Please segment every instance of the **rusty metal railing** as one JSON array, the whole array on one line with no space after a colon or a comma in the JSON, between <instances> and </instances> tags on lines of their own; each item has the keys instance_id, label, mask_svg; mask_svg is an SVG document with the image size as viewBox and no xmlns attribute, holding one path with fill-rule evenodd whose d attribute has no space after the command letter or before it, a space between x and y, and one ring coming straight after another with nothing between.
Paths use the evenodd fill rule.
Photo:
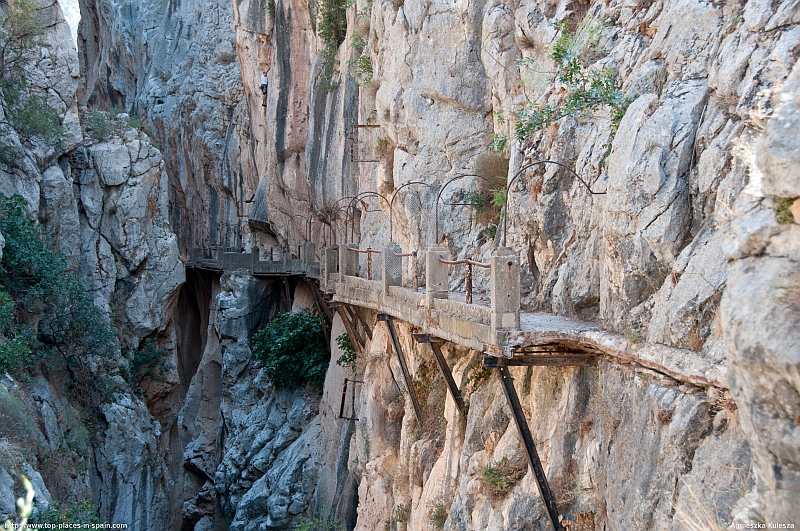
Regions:
<instances>
[{"instance_id":1,"label":"rusty metal railing","mask_svg":"<svg viewBox=\"0 0 800 531\"><path fill-rule=\"evenodd\" d=\"M403 258L404 257L410 257L412 262L412 268L411 266L412 276L411 274L412 290L415 292L417 292L419 288L419 281L417 273L417 258L418 254L417 251L406 253L399 253L393 252L392 254L397 257Z\"/></svg>"},{"instance_id":2,"label":"rusty metal railing","mask_svg":"<svg viewBox=\"0 0 800 531\"><path fill-rule=\"evenodd\" d=\"M365 250L356 249L349 247L346 250L358 253L366 254L366 262L367 276L367 280L372 280L371 269L372 262L371 255L376 253L380 253L381 251L369 248Z\"/></svg>"},{"instance_id":3,"label":"rusty metal railing","mask_svg":"<svg viewBox=\"0 0 800 531\"><path fill-rule=\"evenodd\" d=\"M483 263L467 259L457 260L453 261L449 260L445 260L442 256L439 256L439 262L448 265L458 265L465 264L465 304L472 304L472 266L484 268L491 268L491 264Z\"/></svg>"}]
</instances>

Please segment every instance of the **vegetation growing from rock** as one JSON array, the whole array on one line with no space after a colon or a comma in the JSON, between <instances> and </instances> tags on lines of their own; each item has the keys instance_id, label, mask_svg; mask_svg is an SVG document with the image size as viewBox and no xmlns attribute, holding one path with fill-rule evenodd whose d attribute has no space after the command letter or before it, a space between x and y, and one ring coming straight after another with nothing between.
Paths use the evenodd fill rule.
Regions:
<instances>
[{"instance_id":1,"label":"vegetation growing from rock","mask_svg":"<svg viewBox=\"0 0 800 531\"><path fill-rule=\"evenodd\" d=\"M5 125L10 125L25 139L38 137L51 144L56 144L63 134L63 126L58 112L40 95L33 93L25 73L37 59L37 51L44 43L40 37L44 29L36 20L38 8L35 3L25 0L10 0L2 9L0 16L0 87L8 121ZM9 163L15 155L6 145L3 162ZM7 129L2 127L0 133L8 133Z\"/></svg>"},{"instance_id":2,"label":"vegetation growing from rock","mask_svg":"<svg viewBox=\"0 0 800 531\"><path fill-rule=\"evenodd\" d=\"M0 197L0 230L6 242L0 266L0 318L2 328L0 370L17 374L52 350L60 354L73 378L73 385L85 388L80 392L94 394L99 391L97 380L90 375L84 364L88 357L106 358L112 355L116 347L116 334L108 319L92 302L74 275L68 271L64 257L47 246L40 227L28 218L26 201L17 195L11 198Z\"/></svg>"},{"instance_id":3,"label":"vegetation growing from rock","mask_svg":"<svg viewBox=\"0 0 800 531\"><path fill-rule=\"evenodd\" d=\"M465 195L465 202L470 204L475 216L475 221L487 227L487 231L490 237L494 239L506 196L506 184L509 161L500 152L490 151L477 157L474 168L476 174L481 175L485 179L478 179L478 187L470 191Z\"/></svg>"},{"instance_id":4,"label":"vegetation growing from rock","mask_svg":"<svg viewBox=\"0 0 800 531\"><path fill-rule=\"evenodd\" d=\"M357 366L356 365L358 361L357 352L356 352L351 339L347 333L344 333L336 338L336 344L344 353L337 359L336 363L342 367L349 367L354 374Z\"/></svg>"},{"instance_id":5,"label":"vegetation growing from rock","mask_svg":"<svg viewBox=\"0 0 800 531\"><path fill-rule=\"evenodd\" d=\"M607 107L611 110L612 128L616 130L630 103L616 87L613 72L609 67L598 70L590 67L583 53L587 46L585 42L576 38L576 34L569 30L567 24L563 23L557 26L561 34L553 46L550 56L555 61L556 71L555 80L567 90L560 103L553 104L546 102L531 102L517 111L518 119L515 130L518 140L523 141L533 133L546 128L563 118L568 116L577 117L591 111ZM532 60L525 58L520 62L527 65Z\"/></svg>"},{"instance_id":6,"label":"vegetation growing from rock","mask_svg":"<svg viewBox=\"0 0 800 531\"><path fill-rule=\"evenodd\" d=\"M342 531L344 528L341 522L332 515L324 516L320 515L312 518L301 516L298 523L293 529L296 531Z\"/></svg>"},{"instance_id":7,"label":"vegetation growing from rock","mask_svg":"<svg viewBox=\"0 0 800 531\"><path fill-rule=\"evenodd\" d=\"M347 23L346 10L348 6L347 0L317 0L314 4L316 11L315 15L317 36L323 41L324 46L320 53L321 61L317 75L317 79L322 89L328 92L335 90L338 85L335 79L340 74L337 67L338 63L336 57L338 48L344 40L347 30Z\"/></svg>"},{"instance_id":8,"label":"vegetation growing from rock","mask_svg":"<svg viewBox=\"0 0 800 531\"><path fill-rule=\"evenodd\" d=\"M478 471L483 482L490 490L494 495L499 496L505 494L524 476L527 471L527 464L523 463L512 463L504 456L500 461L489 465L479 467Z\"/></svg>"},{"instance_id":9,"label":"vegetation growing from rock","mask_svg":"<svg viewBox=\"0 0 800 531\"><path fill-rule=\"evenodd\" d=\"M329 361L329 357L326 345L325 335L319 319L308 311L281 313L272 321L263 326L252 338L251 346L253 354L263 365L269 378L277 388L291 388L307 384L321 391Z\"/></svg>"}]
</instances>

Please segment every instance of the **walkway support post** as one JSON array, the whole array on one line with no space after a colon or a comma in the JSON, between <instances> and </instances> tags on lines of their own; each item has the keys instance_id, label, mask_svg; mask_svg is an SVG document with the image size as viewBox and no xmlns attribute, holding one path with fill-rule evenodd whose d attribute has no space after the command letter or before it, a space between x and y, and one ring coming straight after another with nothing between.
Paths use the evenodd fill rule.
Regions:
<instances>
[{"instance_id":1,"label":"walkway support post","mask_svg":"<svg viewBox=\"0 0 800 531\"><path fill-rule=\"evenodd\" d=\"M440 258L449 260L449 250L443 246L433 246L426 251L426 301L429 309L433 307L433 299L448 299L449 295L448 265L440 262Z\"/></svg>"},{"instance_id":2,"label":"walkway support post","mask_svg":"<svg viewBox=\"0 0 800 531\"><path fill-rule=\"evenodd\" d=\"M492 333L495 334L498 330L519 328L520 324L520 271L519 258L511 249L504 247L499 247L494 252L491 259L491 323Z\"/></svg>"},{"instance_id":3,"label":"walkway support post","mask_svg":"<svg viewBox=\"0 0 800 531\"><path fill-rule=\"evenodd\" d=\"M382 294L387 297L390 286L402 286L402 258L396 255L403 251L398 244L391 242L383 248L382 257Z\"/></svg>"},{"instance_id":4,"label":"walkway support post","mask_svg":"<svg viewBox=\"0 0 800 531\"><path fill-rule=\"evenodd\" d=\"M357 244L341 244L339 247L339 271L342 276L358 276L359 263L358 262L358 254L348 250L348 248L357 248Z\"/></svg>"},{"instance_id":5,"label":"walkway support post","mask_svg":"<svg viewBox=\"0 0 800 531\"><path fill-rule=\"evenodd\" d=\"M414 334L414 338L421 343L429 343L440 371L447 385L451 395L459 411L463 413L467 410L460 391L456 384L451 371L446 361L436 340L428 334L418 333L420 334Z\"/></svg>"},{"instance_id":6,"label":"walkway support post","mask_svg":"<svg viewBox=\"0 0 800 531\"><path fill-rule=\"evenodd\" d=\"M497 369L502 381L504 393L512 410L514 420L526 451L527 458L534 473L538 488L544 503L548 517L552 526L555 531L564 531L559 518L559 511L554 497L550 489L540 460L536 449L535 444L512 380L507 367L502 366Z\"/></svg>"},{"instance_id":7,"label":"walkway support post","mask_svg":"<svg viewBox=\"0 0 800 531\"><path fill-rule=\"evenodd\" d=\"M301 258L306 266L316 259L316 247L313 242L307 241L302 244L301 249Z\"/></svg>"},{"instance_id":8,"label":"walkway support post","mask_svg":"<svg viewBox=\"0 0 800 531\"><path fill-rule=\"evenodd\" d=\"M412 379L403 355L400 346L395 327L393 322L389 316L385 314L378 314L378 320L385 321L389 330L394 349L396 353L403 375L407 390L410 396L417 421L421 424L421 410L418 401L411 383Z\"/></svg>"},{"instance_id":9,"label":"walkway support post","mask_svg":"<svg viewBox=\"0 0 800 531\"><path fill-rule=\"evenodd\" d=\"M331 275L338 273L339 253L338 246L332 246L323 248L321 269L322 275L321 284L324 292L328 293L332 292L335 280L331 280Z\"/></svg>"}]
</instances>

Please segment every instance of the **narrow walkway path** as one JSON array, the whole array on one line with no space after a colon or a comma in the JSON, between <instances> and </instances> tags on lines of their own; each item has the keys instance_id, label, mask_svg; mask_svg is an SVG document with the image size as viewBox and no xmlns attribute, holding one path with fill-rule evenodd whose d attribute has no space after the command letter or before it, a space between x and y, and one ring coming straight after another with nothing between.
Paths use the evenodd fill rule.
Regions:
<instances>
[{"instance_id":1,"label":"narrow walkway path","mask_svg":"<svg viewBox=\"0 0 800 531\"><path fill-rule=\"evenodd\" d=\"M557 348L559 352L581 354L591 353L603 356L610 361L637 366L661 374L678 382L695 386L728 388L724 367L696 352L657 344L638 345L620 334L603 330L599 325L552 314L520 311L517 301L515 326L503 327L503 310L480 304L466 304L464 294L449 292L445 265L443 282L438 283L439 291L434 290L437 273L429 263L426 277L431 288L416 291L397 285L391 285L389 280L369 280L358 277L358 262L336 248L321 249L322 261L289 258L278 260L260 260L258 250L246 253L217 249L204 257L201 249L195 249L185 267L220 272L237 271L258 277L279 277L298 276L319 281L321 291L333 302L372 310L412 324L424 333L491 355L503 358L525 355L529 350L539 351L543 347ZM501 291L510 287L517 291L509 295L519 300L519 282L509 281L505 286L495 273L492 288ZM305 244L302 254L315 258L313 244ZM513 273L510 261L508 269Z\"/></svg>"}]
</instances>

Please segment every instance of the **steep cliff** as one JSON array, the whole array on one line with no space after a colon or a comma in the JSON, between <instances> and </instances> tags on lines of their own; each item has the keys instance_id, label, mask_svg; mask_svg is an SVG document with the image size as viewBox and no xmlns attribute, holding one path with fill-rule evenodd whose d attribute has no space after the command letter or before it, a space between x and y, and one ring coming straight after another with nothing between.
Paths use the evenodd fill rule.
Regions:
<instances>
[{"instance_id":1,"label":"steep cliff","mask_svg":"<svg viewBox=\"0 0 800 531\"><path fill-rule=\"evenodd\" d=\"M71 135L61 151L29 146L23 169L0 181L4 193L22 193L35 211L68 213L42 217L103 309L122 295L129 348L154 335L170 350L171 369L145 385L145 401L127 394L103 406L108 427L94 442L96 470L76 482L98 487L100 516L142 529L286 529L305 516L331 512L350 529L546 529L548 523L497 379L479 367L480 353L450 344L443 347L469 408L458 412L432 362L427 346L415 343L411 326L397 326L426 419L417 423L384 327L370 311L359 310L372 332L353 374L332 362L321 398L306 390L276 391L249 349L251 334L279 311L317 307L316 286L252 278L242 272L191 272L185 282L177 253L217 245L293 253L305 239L379 248L393 240L407 252L442 243L454 257L484 260L502 243L522 259L522 309L596 322L617 351L592 368L513 368L512 374L548 476L569 529L681 529L753 522L792 522L797 512L800 401L797 281L798 233L797 59L800 49L798 6L790 0L639 2L416 0L373 2L145 2L87 0L80 5L81 105L105 110L115 105L143 119L146 133L123 132L111 142L83 144L74 101L75 60L63 60L54 78L74 88L58 89ZM467 205L481 198L479 181L459 176L485 170L492 144L508 162L500 181L510 182L504 219ZM355 421L337 418L344 377L360 380L347 405ZM489 274L475 271L476 298L487 297ZM32 407L66 408L37 390ZM122 434L122 425L135 416L136 438ZM464 278L453 274L450 288L463 291ZM260 73L267 72L267 95L260 94ZM345 333L337 316L330 337ZM404 277L419 275L406 261Z\"/></svg>"},{"instance_id":2,"label":"steep cliff","mask_svg":"<svg viewBox=\"0 0 800 531\"><path fill-rule=\"evenodd\" d=\"M136 364L132 356L146 338L156 338L174 351L175 341L167 319L184 279L184 269L178 254L177 240L169 224L167 176L161 154L144 133L126 126L125 116L105 124L110 128L105 140L86 137L80 123L76 95L79 78L77 54L58 2L46 2L33 6L33 25L43 32L33 45L37 60L24 63L29 94L40 96L57 112L65 128L55 145L40 135L20 132L27 122L12 116L8 85L4 85L3 147L16 155L5 158L0 169L0 189L5 196L21 195L32 222L37 220L49 243L63 254L67 274L76 276L94 307L92 322L78 323L88 328L96 321L115 324L120 338L88 338L112 342L104 347L108 357L97 357L85 349L57 351L59 342L36 336L36 326L51 320L68 321L75 307L62 306L61 315L36 317L49 302L43 301L15 314L17 323L34 323L30 338L34 349L18 382L6 373L1 385L3 419L2 438L4 456L0 464L3 487L0 520L17 514L13 494L20 492L20 475L32 477L40 511L57 501L62 511L88 498L103 521L128 522L141 529L170 527L168 469L159 448L160 427L131 383ZM35 241L15 243L35 247Z\"/></svg>"}]
</instances>

